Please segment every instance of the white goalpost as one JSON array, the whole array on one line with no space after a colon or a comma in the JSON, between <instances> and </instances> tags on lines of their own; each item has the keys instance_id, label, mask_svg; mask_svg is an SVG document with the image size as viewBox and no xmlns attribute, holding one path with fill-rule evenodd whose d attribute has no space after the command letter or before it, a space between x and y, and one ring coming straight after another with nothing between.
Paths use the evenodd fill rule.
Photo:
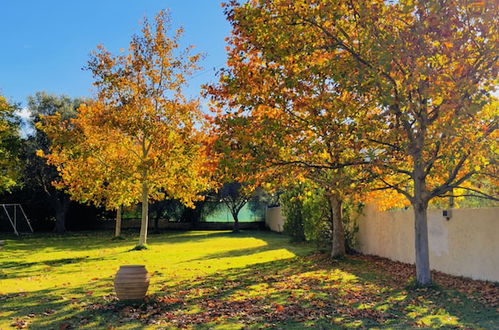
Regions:
<instances>
[{"instance_id":1,"label":"white goalpost","mask_svg":"<svg viewBox=\"0 0 499 330\"><path fill-rule=\"evenodd\" d=\"M0 215L1 213L5 214L7 219L10 223L16 235L19 236L19 231L18 229L19 217L21 221L24 220L28 226L30 231L33 232L33 229L29 220L21 204L0 204Z\"/></svg>"}]
</instances>

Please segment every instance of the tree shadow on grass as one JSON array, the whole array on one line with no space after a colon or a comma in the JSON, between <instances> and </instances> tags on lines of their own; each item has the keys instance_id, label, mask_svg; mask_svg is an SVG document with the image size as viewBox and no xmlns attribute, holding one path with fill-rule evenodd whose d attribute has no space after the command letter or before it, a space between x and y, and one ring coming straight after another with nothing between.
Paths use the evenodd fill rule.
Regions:
<instances>
[{"instance_id":1,"label":"tree shadow on grass","mask_svg":"<svg viewBox=\"0 0 499 330\"><path fill-rule=\"evenodd\" d=\"M493 327L498 324L495 309L486 307L471 301L455 301L459 296L457 292L437 288L429 289L408 289L406 282L398 279L394 280L375 264L358 257L349 257L344 260L331 262L321 255L313 255L255 264L250 266L229 269L205 276L200 276L182 281L170 278L159 282L160 291L151 293L144 302L125 303L117 301L116 296L107 294L112 290L111 279L96 282L92 285L16 294L0 298L0 302L8 311L8 318L25 320L34 328L56 328L62 326L101 328L108 326L144 327L148 325L156 325L168 327L194 327L198 328L218 326L232 327L237 326L287 328L389 327L402 328L419 326L428 327L438 326ZM99 286L103 288L98 294L85 294L85 290L98 290ZM398 265L385 262L385 266L397 269ZM369 272L377 272L378 276L371 276Z\"/></svg>"},{"instance_id":2,"label":"tree shadow on grass","mask_svg":"<svg viewBox=\"0 0 499 330\"><path fill-rule=\"evenodd\" d=\"M204 261L208 260L228 258L247 256L256 254L264 252L276 250L280 249L280 247L276 247L267 245L263 245L265 246L251 247L247 248L230 250L218 253L214 253L198 258L187 260L186 262L200 261ZM293 249L287 246L287 250L293 251Z\"/></svg>"},{"instance_id":3,"label":"tree shadow on grass","mask_svg":"<svg viewBox=\"0 0 499 330\"><path fill-rule=\"evenodd\" d=\"M32 235L7 240L6 244L0 252L17 253L21 255L34 251L34 252L46 249L53 251L82 251L92 249L104 249L120 247L129 248L136 245L139 237L138 232L128 230L123 232L122 236L126 239L124 240L113 240L113 234L111 231L87 232L70 232L64 235L48 233L36 233ZM152 246L162 244L199 243L212 238L232 238L236 239L245 238L254 238L256 232L258 233L258 238L270 238L283 237L274 233L263 231L244 231L237 233L233 233L230 231L171 231L157 235L149 235L148 243Z\"/></svg>"},{"instance_id":4,"label":"tree shadow on grass","mask_svg":"<svg viewBox=\"0 0 499 330\"><path fill-rule=\"evenodd\" d=\"M12 322L24 321L34 328L55 328L63 326L98 328L123 325L140 328L149 324L170 327L213 327L218 325L230 327L238 326L294 328L375 327L455 326L474 327L494 327L498 321L495 307L486 307L474 301L467 301L456 291L444 289L409 289L407 283L415 269L411 266L365 256L352 256L339 261L331 261L323 255L316 254L307 256L257 263L247 266L222 270L206 276L199 276L180 281L175 278L154 278L160 291L151 293L144 303L120 303L112 293L112 279L100 280L84 285L0 296L0 317L12 318ZM207 233L175 233L168 237L157 237L158 241L201 242L209 238L246 237L260 239L268 245L206 255L195 260L213 260L251 255L281 248L293 250L285 237L261 232L255 237L254 233L233 234L226 232ZM71 262L67 259L58 259L53 262L60 265Z\"/></svg>"},{"instance_id":5,"label":"tree shadow on grass","mask_svg":"<svg viewBox=\"0 0 499 330\"><path fill-rule=\"evenodd\" d=\"M349 264L350 257L340 262L329 262L317 254L303 258L299 257L256 264L250 266L230 269L206 276L200 276L180 282L173 279L163 280L160 291L149 295L145 302L124 304L114 300L89 304L86 309L98 314L104 319L109 318L117 322L139 322L144 326L148 324L172 327L192 327L235 326L300 328L307 327L331 328L338 327L403 327L426 326L490 326L494 324L492 310L471 302L466 308L481 309L482 318L464 313L462 309L451 306L454 295L445 293L438 289L410 290L383 280L383 276L374 277L366 275L365 268L369 268L365 261L359 260Z\"/></svg>"},{"instance_id":6,"label":"tree shadow on grass","mask_svg":"<svg viewBox=\"0 0 499 330\"><path fill-rule=\"evenodd\" d=\"M38 275L42 272L47 271L53 271L53 268L64 266L64 265L88 263L102 260L110 258L92 258L88 256L83 257L67 258L57 259L53 259L34 262L10 261L0 262L0 279L15 278L23 278Z\"/></svg>"},{"instance_id":7,"label":"tree shadow on grass","mask_svg":"<svg viewBox=\"0 0 499 330\"><path fill-rule=\"evenodd\" d=\"M198 258L190 259L185 261L186 263L200 261L219 260L227 258L248 257L253 257L258 254L273 251L286 249L285 250L292 253L295 255L303 256L310 253L310 249L304 249L303 246L297 245L290 246L287 240L280 242L283 244L280 244L274 240L268 241L263 240L264 245L239 249L235 245L233 250L232 249L221 252L207 254ZM262 239L260 236L257 238Z\"/></svg>"},{"instance_id":8,"label":"tree shadow on grass","mask_svg":"<svg viewBox=\"0 0 499 330\"><path fill-rule=\"evenodd\" d=\"M180 306L174 313L150 315L147 319L151 322L183 327L204 324L216 325L225 322L249 325L279 327L366 327L463 326L467 327L474 326L493 327L498 318L493 309L470 301L455 302L459 293L438 288L412 289L408 288L405 281L389 281L387 276L380 269L372 268L370 264L363 259L352 257L339 261L332 262L319 255L300 257L251 265L247 267L230 269L211 275L181 282L170 280L164 281L163 294L154 295L152 301L174 302ZM161 310L161 304L154 305ZM375 277L370 272L378 273Z\"/></svg>"},{"instance_id":9,"label":"tree shadow on grass","mask_svg":"<svg viewBox=\"0 0 499 330\"><path fill-rule=\"evenodd\" d=\"M58 288L0 296L0 301L6 313L5 317L11 319L11 323L27 324L32 328L55 328L64 326L68 324L74 327L88 326L95 328L125 324L129 327L132 323L142 328L145 324L167 324L178 327L193 325L199 326L204 323L215 322L218 318L229 319L239 322L239 318L234 312L241 309L243 315L247 312L247 301L254 301L251 317L258 315L266 315L265 307L259 306L257 297L237 301L228 298L239 290L244 290L258 282L259 275L265 275L268 281L274 274L292 271L297 266L291 261L278 261L255 265L254 267L236 268L209 276L176 283L172 280L164 281L162 291L150 295L144 303L124 303L117 301L115 295L99 296L84 294L88 290L93 290L100 285L106 286L109 293L110 281L97 281L87 286L80 286L68 288ZM229 299L228 302L221 306L221 300ZM203 310L191 314L197 307Z\"/></svg>"},{"instance_id":10,"label":"tree shadow on grass","mask_svg":"<svg viewBox=\"0 0 499 330\"><path fill-rule=\"evenodd\" d=\"M94 297L93 294L98 291L104 292L108 292L112 290L112 282L108 279L94 281L88 285L72 286L65 286L61 283L61 287L35 291L22 292L0 295L0 304L2 307L0 315L0 321L8 321L11 326L20 328L28 326L30 328L41 329L66 328L62 325L68 320L74 318L82 325L91 322L92 317L91 313L86 311L84 306L97 300L108 299L107 297Z\"/></svg>"}]
</instances>

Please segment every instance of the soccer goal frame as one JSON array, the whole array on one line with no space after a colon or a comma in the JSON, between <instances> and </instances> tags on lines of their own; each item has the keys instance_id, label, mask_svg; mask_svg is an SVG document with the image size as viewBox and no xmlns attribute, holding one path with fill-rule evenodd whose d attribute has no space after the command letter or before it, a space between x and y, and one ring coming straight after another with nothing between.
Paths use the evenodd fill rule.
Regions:
<instances>
[{"instance_id":1,"label":"soccer goal frame","mask_svg":"<svg viewBox=\"0 0 499 330\"><path fill-rule=\"evenodd\" d=\"M18 236L20 235L18 229L17 231L18 215L19 213L21 216L26 222L29 228L32 233L34 232L30 222L21 204L0 204L0 213L5 213L13 229L15 234ZM9 212L9 208L13 209L12 210L12 214ZM19 210L20 212L17 211Z\"/></svg>"}]
</instances>

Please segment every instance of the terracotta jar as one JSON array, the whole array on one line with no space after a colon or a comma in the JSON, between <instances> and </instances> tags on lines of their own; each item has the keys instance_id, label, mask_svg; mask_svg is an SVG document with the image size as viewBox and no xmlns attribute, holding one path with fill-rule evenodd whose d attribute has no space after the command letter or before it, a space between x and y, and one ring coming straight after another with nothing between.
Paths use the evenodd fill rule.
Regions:
<instances>
[{"instance_id":1,"label":"terracotta jar","mask_svg":"<svg viewBox=\"0 0 499 330\"><path fill-rule=\"evenodd\" d=\"M116 274L114 285L117 296L120 300L140 300L144 298L147 291L149 285L149 281L150 277L144 265L122 265Z\"/></svg>"}]
</instances>

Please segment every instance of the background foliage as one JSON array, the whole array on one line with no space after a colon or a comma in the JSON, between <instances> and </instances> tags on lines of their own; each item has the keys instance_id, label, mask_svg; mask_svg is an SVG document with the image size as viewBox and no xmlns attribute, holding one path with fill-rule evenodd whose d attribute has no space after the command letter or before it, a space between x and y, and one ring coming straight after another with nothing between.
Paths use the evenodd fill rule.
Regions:
<instances>
[{"instance_id":1,"label":"background foliage","mask_svg":"<svg viewBox=\"0 0 499 330\"><path fill-rule=\"evenodd\" d=\"M295 241L307 241L314 242L320 250L328 250L331 244L332 234L331 207L325 193L324 189L315 187L310 181L306 181L300 184L289 187L280 197L283 214L286 218L284 229L287 234ZM351 253L355 250L356 239L355 235L358 230L358 226L356 222L357 217L361 214L364 205L353 200L347 200L343 206L343 215L342 220L345 231L345 238L347 251Z\"/></svg>"}]
</instances>

